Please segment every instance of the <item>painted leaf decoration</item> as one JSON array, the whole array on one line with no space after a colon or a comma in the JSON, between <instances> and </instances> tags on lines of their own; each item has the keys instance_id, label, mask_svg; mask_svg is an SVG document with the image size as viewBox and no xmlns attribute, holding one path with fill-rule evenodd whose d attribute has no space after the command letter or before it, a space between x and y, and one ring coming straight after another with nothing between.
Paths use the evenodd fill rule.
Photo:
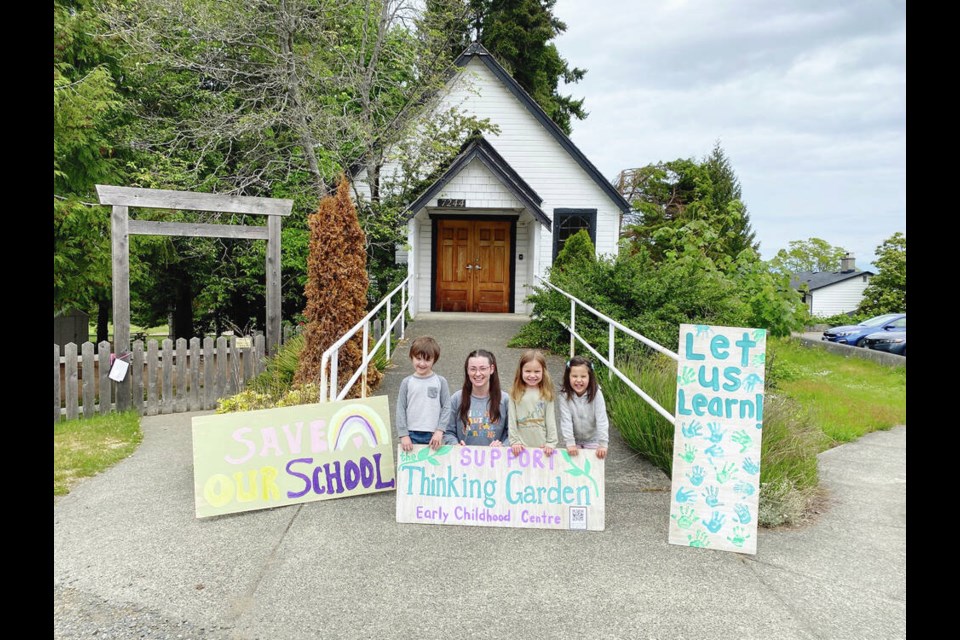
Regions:
<instances>
[{"instance_id":1,"label":"painted leaf decoration","mask_svg":"<svg viewBox=\"0 0 960 640\"><path fill-rule=\"evenodd\" d=\"M430 449L427 447L423 447L417 454L417 460L422 461L430 455Z\"/></svg>"},{"instance_id":2,"label":"painted leaf decoration","mask_svg":"<svg viewBox=\"0 0 960 640\"><path fill-rule=\"evenodd\" d=\"M588 475L590 471L591 466L589 458L584 461L583 472L586 475Z\"/></svg>"},{"instance_id":3,"label":"painted leaf decoration","mask_svg":"<svg viewBox=\"0 0 960 640\"><path fill-rule=\"evenodd\" d=\"M562 456L563 456L567 463L572 464L571 458L569 454L569 452L562 448L561 452Z\"/></svg>"},{"instance_id":4,"label":"painted leaf decoration","mask_svg":"<svg viewBox=\"0 0 960 640\"><path fill-rule=\"evenodd\" d=\"M447 454L452 448L452 446L448 445L444 445L446 446L441 446L436 452L435 456L441 456Z\"/></svg>"},{"instance_id":5,"label":"painted leaf decoration","mask_svg":"<svg viewBox=\"0 0 960 640\"><path fill-rule=\"evenodd\" d=\"M581 469L574 467L570 469L567 469L565 472L572 475L573 476L579 476L583 475L583 473Z\"/></svg>"},{"instance_id":6,"label":"painted leaf decoration","mask_svg":"<svg viewBox=\"0 0 960 640\"><path fill-rule=\"evenodd\" d=\"M438 462L435 457L431 457L426 460L432 465L437 466L439 466L440 464L439 460Z\"/></svg>"}]
</instances>

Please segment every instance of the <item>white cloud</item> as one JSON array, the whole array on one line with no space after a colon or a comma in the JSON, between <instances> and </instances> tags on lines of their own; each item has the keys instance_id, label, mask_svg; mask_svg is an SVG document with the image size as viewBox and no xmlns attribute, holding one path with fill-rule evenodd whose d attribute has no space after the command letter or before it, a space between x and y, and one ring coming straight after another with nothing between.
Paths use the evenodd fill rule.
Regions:
<instances>
[{"instance_id":1,"label":"white cloud","mask_svg":"<svg viewBox=\"0 0 960 640\"><path fill-rule=\"evenodd\" d=\"M586 98L587 120L573 123L573 140L607 178L613 179L620 170L678 158L703 158L718 138L738 175L763 255L768 258L791 241L819 237L855 252L860 267L872 261L875 248L896 231L905 231L905 83L905 3L868 0L839 3L829 0L715 2L711 0L558 0L553 13L568 25L566 33L556 40L557 48L570 65L588 69L582 82L562 88L562 92Z\"/></svg>"}]
</instances>

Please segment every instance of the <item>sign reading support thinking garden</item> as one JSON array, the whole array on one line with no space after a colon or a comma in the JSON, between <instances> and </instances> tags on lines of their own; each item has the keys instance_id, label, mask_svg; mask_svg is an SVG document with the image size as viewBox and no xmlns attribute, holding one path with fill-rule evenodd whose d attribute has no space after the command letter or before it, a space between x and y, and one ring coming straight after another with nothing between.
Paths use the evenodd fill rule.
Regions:
<instances>
[{"instance_id":1,"label":"sign reading support thinking garden","mask_svg":"<svg viewBox=\"0 0 960 640\"><path fill-rule=\"evenodd\" d=\"M414 445L414 451L407 453L398 448L397 491L396 513L398 522L405 523L590 530L604 530L604 488L605 460L597 459L594 451L583 449L573 458L563 449L558 449L549 458L539 449L527 449L515 457L509 447L443 446L432 452L427 445Z\"/></svg>"},{"instance_id":2,"label":"sign reading support thinking garden","mask_svg":"<svg viewBox=\"0 0 960 640\"><path fill-rule=\"evenodd\" d=\"M669 543L674 544L756 554L757 515L764 391L766 330L685 324L680 327L679 351Z\"/></svg>"},{"instance_id":3,"label":"sign reading support thinking garden","mask_svg":"<svg viewBox=\"0 0 960 640\"><path fill-rule=\"evenodd\" d=\"M388 402L384 395L370 398L196 417L192 419L196 516L203 517L343 497L393 489L395 476Z\"/></svg>"}]
</instances>

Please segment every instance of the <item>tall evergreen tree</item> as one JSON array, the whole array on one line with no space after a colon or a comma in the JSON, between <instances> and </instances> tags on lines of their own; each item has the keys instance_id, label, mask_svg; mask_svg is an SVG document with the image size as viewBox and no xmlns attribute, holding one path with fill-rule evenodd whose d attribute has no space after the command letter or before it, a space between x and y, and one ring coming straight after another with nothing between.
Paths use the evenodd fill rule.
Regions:
<instances>
[{"instance_id":1,"label":"tall evergreen tree","mask_svg":"<svg viewBox=\"0 0 960 640\"><path fill-rule=\"evenodd\" d=\"M575 99L570 95L559 94L559 82L574 83L583 78L586 70L570 66L551 41L567 30L566 24L552 13L557 0L462 0L468 11L468 22L474 39L490 51L519 84L544 110L551 119L567 134L572 132L572 118L583 120L588 116L583 107L584 98Z\"/></svg>"},{"instance_id":2,"label":"tall evergreen tree","mask_svg":"<svg viewBox=\"0 0 960 640\"><path fill-rule=\"evenodd\" d=\"M86 311L97 310L98 341L107 339L107 325L111 296L109 208L98 206L94 184L119 182L124 174L122 154L117 148L116 131L125 119L125 99L116 81L120 74L115 53L117 43L98 35L102 30L100 15L88 0L54 0L54 58L53 62L54 136L53 216L54 224L54 313L74 308Z\"/></svg>"},{"instance_id":3,"label":"tall evergreen tree","mask_svg":"<svg viewBox=\"0 0 960 640\"><path fill-rule=\"evenodd\" d=\"M729 159L717 140L711 152L702 163L710 187L708 197L708 210L717 221L717 230L724 253L735 259L741 251L748 248L758 252L759 244L755 240L755 233L752 229L746 205L742 202L740 182L733 169Z\"/></svg>"},{"instance_id":4,"label":"tall evergreen tree","mask_svg":"<svg viewBox=\"0 0 960 640\"><path fill-rule=\"evenodd\" d=\"M634 208L633 222L626 227L624 235L638 246L644 246L656 260L663 259L668 253L697 248L710 258L721 269L731 269L740 253L747 249L757 252L758 248L746 208L741 198L741 187L728 159L718 144L700 163L688 158L662 162L622 172L618 187Z\"/></svg>"}]
</instances>

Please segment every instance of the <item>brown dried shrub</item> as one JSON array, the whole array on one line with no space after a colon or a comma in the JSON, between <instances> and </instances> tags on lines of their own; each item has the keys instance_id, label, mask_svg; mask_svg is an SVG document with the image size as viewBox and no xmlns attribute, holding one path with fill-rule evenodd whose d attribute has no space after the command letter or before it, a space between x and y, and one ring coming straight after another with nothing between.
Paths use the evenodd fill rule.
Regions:
<instances>
[{"instance_id":1,"label":"brown dried shrub","mask_svg":"<svg viewBox=\"0 0 960 640\"><path fill-rule=\"evenodd\" d=\"M349 194L349 185L346 177L342 177L335 193L322 199L316 212L309 216L310 239L305 292L307 303L304 313L306 319L305 344L294 381L295 386L319 382L322 353L366 315L368 279L366 269L365 233L360 226L355 208ZM338 382L341 387L362 362L362 330L340 348L338 362ZM372 364L367 371L368 388L375 388L383 376ZM359 379L346 397L358 397L360 393Z\"/></svg>"}]
</instances>

